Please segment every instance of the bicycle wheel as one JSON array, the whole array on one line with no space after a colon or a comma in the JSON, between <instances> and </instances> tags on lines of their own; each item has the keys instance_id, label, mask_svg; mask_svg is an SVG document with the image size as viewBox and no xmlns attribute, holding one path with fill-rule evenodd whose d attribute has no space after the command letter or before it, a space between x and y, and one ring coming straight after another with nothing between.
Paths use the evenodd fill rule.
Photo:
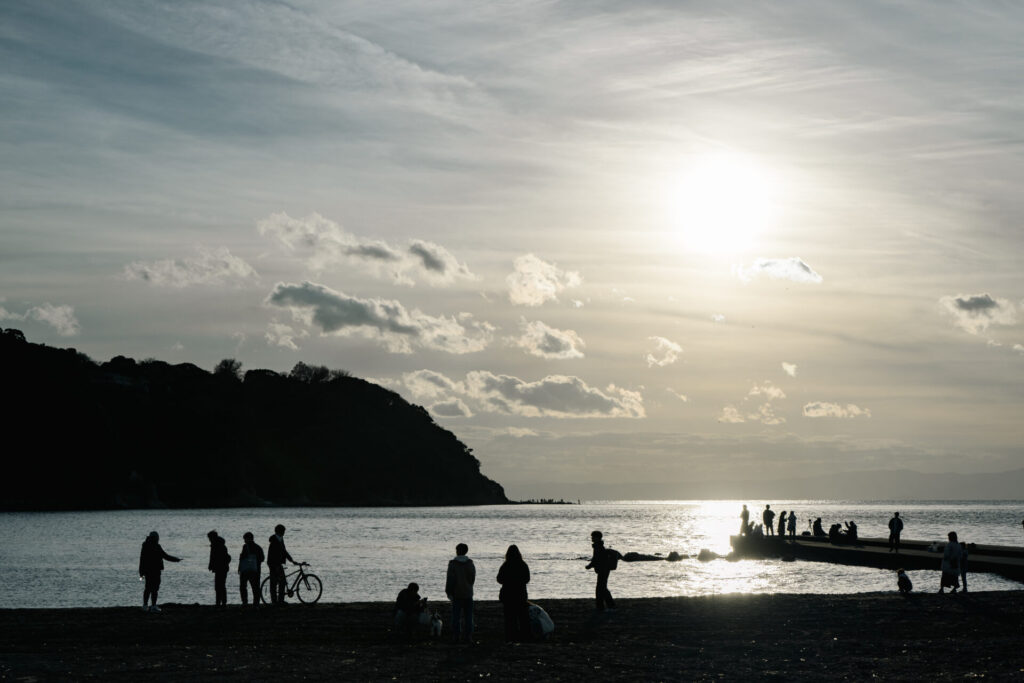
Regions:
<instances>
[{"instance_id":1,"label":"bicycle wheel","mask_svg":"<svg viewBox=\"0 0 1024 683\"><path fill-rule=\"evenodd\" d=\"M317 602L321 596L322 590L322 584L320 580L316 575L310 574L304 574L295 585L295 592L300 602L312 604Z\"/></svg>"},{"instance_id":2,"label":"bicycle wheel","mask_svg":"<svg viewBox=\"0 0 1024 683\"><path fill-rule=\"evenodd\" d=\"M263 604L269 604L272 602L271 598L270 581L270 577L268 576L262 582L260 591Z\"/></svg>"}]
</instances>

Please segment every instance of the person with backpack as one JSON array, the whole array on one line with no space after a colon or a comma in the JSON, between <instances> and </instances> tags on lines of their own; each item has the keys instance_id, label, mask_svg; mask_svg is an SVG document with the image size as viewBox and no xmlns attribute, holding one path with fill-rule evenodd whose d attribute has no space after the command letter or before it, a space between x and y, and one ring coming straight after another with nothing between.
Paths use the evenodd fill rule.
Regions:
<instances>
[{"instance_id":1,"label":"person with backpack","mask_svg":"<svg viewBox=\"0 0 1024 683\"><path fill-rule=\"evenodd\" d=\"M890 531L889 540L889 552L899 552L900 536L904 526L903 522L900 518L900 513L895 511L893 518L889 519L888 526Z\"/></svg>"},{"instance_id":2,"label":"person with backpack","mask_svg":"<svg viewBox=\"0 0 1024 683\"><path fill-rule=\"evenodd\" d=\"M140 578L144 578L145 582L143 601L143 610L150 612L161 612L157 604L157 600L161 579L161 574L164 567L163 561L180 562L180 558L169 555L162 548L159 543L159 534L152 530L141 546L139 569ZM151 599L151 606L146 605Z\"/></svg>"},{"instance_id":3,"label":"person with backpack","mask_svg":"<svg viewBox=\"0 0 1024 683\"><path fill-rule=\"evenodd\" d=\"M226 606L227 602L226 579L229 569L231 557L227 550L226 542L214 529L207 534L210 542L210 555L208 567L209 571L213 572L215 577L215 606Z\"/></svg>"},{"instance_id":4,"label":"person with backpack","mask_svg":"<svg viewBox=\"0 0 1024 683\"><path fill-rule=\"evenodd\" d=\"M602 531L594 530L591 535L593 552L592 560L586 565L586 569L593 569L597 575L596 594L597 610L602 611L606 609L615 610L615 603L607 585L610 572L616 569L621 555L617 551L605 548Z\"/></svg>"},{"instance_id":5,"label":"person with backpack","mask_svg":"<svg viewBox=\"0 0 1024 683\"><path fill-rule=\"evenodd\" d=\"M258 606L261 602L260 584L261 566L265 558L263 549L254 542L254 536L252 532L246 532L243 536L244 543L239 556L238 572L240 580L240 592L242 604L248 606L248 587L252 589L254 606Z\"/></svg>"},{"instance_id":6,"label":"person with backpack","mask_svg":"<svg viewBox=\"0 0 1024 683\"><path fill-rule=\"evenodd\" d=\"M506 642L516 642L528 640L531 635L527 585L530 580L530 571L517 546L513 544L506 551L505 560L499 569L496 580L502 586L499 592L499 599L503 607Z\"/></svg>"}]
</instances>

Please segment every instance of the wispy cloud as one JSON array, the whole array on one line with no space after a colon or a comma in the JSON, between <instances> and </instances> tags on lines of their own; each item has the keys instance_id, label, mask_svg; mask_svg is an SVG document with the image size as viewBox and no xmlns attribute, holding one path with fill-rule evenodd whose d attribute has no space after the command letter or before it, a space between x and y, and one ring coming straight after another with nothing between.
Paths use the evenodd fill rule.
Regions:
<instances>
[{"instance_id":1,"label":"wispy cloud","mask_svg":"<svg viewBox=\"0 0 1024 683\"><path fill-rule=\"evenodd\" d=\"M783 390L769 381L764 381L750 389L739 406L733 405L726 405L717 419L720 423L735 424L747 422L755 422L767 425L778 425L786 422L785 418L776 414L772 401L784 399L786 395Z\"/></svg>"},{"instance_id":2,"label":"wispy cloud","mask_svg":"<svg viewBox=\"0 0 1024 683\"><path fill-rule=\"evenodd\" d=\"M953 318L955 324L971 334L977 334L988 329L991 325L1011 325L1016 323L1016 310L1014 304L1008 300L994 297L986 292L972 295L959 294L954 296L950 295L940 298L939 303L943 310Z\"/></svg>"},{"instance_id":3,"label":"wispy cloud","mask_svg":"<svg viewBox=\"0 0 1024 683\"><path fill-rule=\"evenodd\" d=\"M766 277L772 279L781 279L801 283L817 284L823 281L822 277L800 258L796 257L781 259L757 259L749 266L738 265L733 267L733 271L739 279L745 282L749 282L760 277Z\"/></svg>"},{"instance_id":4,"label":"wispy cloud","mask_svg":"<svg viewBox=\"0 0 1024 683\"><path fill-rule=\"evenodd\" d=\"M0 320L34 320L48 325L55 329L59 336L77 336L81 330L81 326L75 315L74 307L67 305L54 305L46 302L40 305L31 307L21 314L11 312L0 306Z\"/></svg>"},{"instance_id":5,"label":"wispy cloud","mask_svg":"<svg viewBox=\"0 0 1024 683\"><path fill-rule=\"evenodd\" d=\"M520 325L522 335L509 341L515 345L523 349L529 354L546 359L575 359L584 357L582 350L586 344L574 330L562 330L551 327L540 321L527 322L525 318L521 318Z\"/></svg>"},{"instance_id":6,"label":"wispy cloud","mask_svg":"<svg viewBox=\"0 0 1024 683\"><path fill-rule=\"evenodd\" d=\"M792 363L782 362L781 364L782 368L786 375L790 377L796 377L798 368L797 365Z\"/></svg>"},{"instance_id":7,"label":"wispy cloud","mask_svg":"<svg viewBox=\"0 0 1024 683\"><path fill-rule=\"evenodd\" d=\"M545 262L533 254L528 254L515 259L513 272L507 276L506 283L508 287L510 300L514 305L539 306L548 301L556 301L559 293L566 289L579 286L582 282L579 272L562 270L552 263Z\"/></svg>"},{"instance_id":8,"label":"wispy cloud","mask_svg":"<svg viewBox=\"0 0 1024 683\"><path fill-rule=\"evenodd\" d=\"M301 339L308 336L308 332L303 329L297 330L291 326L273 321L268 324L264 337L268 344L272 346L278 346L295 351L300 349L294 340Z\"/></svg>"},{"instance_id":9,"label":"wispy cloud","mask_svg":"<svg viewBox=\"0 0 1024 683\"><path fill-rule=\"evenodd\" d=\"M296 320L319 328L323 334L342 336L358 335L378 340L388 350L395 353L411 353L416 347L458 354L480 351L490 343L494 327L485 322L475 322L468 313L454 317L430 316L417 309L408 310L396 300L357 298L308 281L300 284L278 283L265 301L270 305L288 309Z\"/></svg>"},{"instance_id":10,"label":"wispy cloud","mask_svg":"<svg viewBox=\"0 0 1024 683\"><path fill-rule=\"evenodd\" d=\"M130 280L140 280L155 286L183 288L195 285L243 284L259 280L256 271L243 259L234 255L225 247L210 249L199 245L196 255L177 259L167 259L148 262L140 261L133 262L124 267L123 278Z\"/></svg>"},{"instance_id":11,"label":"wispy cloud","mask_svg":"<svg viewBox=\"0 0 1024 683\"><path fill-rule=\"evenodd\" d=\"M689 402L689 397L686 395L676 391L671 388L666 388L666 391L684 403Z\"/></svg>"},{"instance_id":12,"label":"wispy cloud","mask_svg":"<svg viewBox=\"0 0 1024 683\"><path fill-rule=\"evenodd\" d=\"M858 417L871 417L871 411L853 404L847 404L844 406L840 404L828 402L810 402L803 406L803 416L810 418L845 418L850 419Z\"/></svg>"},{"instance_id":13,"label":"wispy cloud","mask_svg":"<svg viewBox=\"0 0 1024 683\"><path fill-rule=\"evenodd\" d=\"M648 367L663 367L675 363L683 350L680 345L666 338L659 336L652 336L647 339L655 342L655 348L645 355L645 359Z\"/></svg>"},{"instance_id":14,"label":"wispy cloud","mask_svg":"<svg viewBox=\"0 0 1024 683\"><path fill-rule=\"evenodd\" d=\"M435 403L429 406L429 411L437 416L450 418L459 417L472 417L473 413L463 401L457 398Z\"/></svg>"},{"instance_id":15,"label":"wispy cloud","mask_svg":"<svg viewBox=\"0 0 1024 683\"><path fill-rule=\"evenodd\" d=\"M392 245L383 241L360 238L348 232L339 224L317 213L301 218L293 218L285 213L275 213L258 222L257 227L260 234L274 239L289 251L305 255L307 266L317 272L343 264L357 265L378 276L385 276L400 284L413 285L418 279L437 286L453 284L456 280L473 280L477 277L447 249L435 243L415 238L404 245Z\"/></svg>"}]
</instances>

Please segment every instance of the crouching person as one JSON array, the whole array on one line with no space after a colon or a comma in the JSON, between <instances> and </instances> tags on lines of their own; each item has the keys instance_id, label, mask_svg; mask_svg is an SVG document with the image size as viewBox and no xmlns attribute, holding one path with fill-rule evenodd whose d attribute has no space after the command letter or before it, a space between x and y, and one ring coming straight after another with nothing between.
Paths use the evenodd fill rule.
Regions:
<instances>
[{"instance_id":1,"label":"crouching person","mask_svg":"<svg viewBox=\"0 0 1024 683\"><path fill-rule=\"evenodd\" d=\"M394 613L395 632L404 634L407 638L411 636L414 630L421 622L421 616L425 610L426 599L419 596L419 587L417 583L413 582L406 588L400 591L395 602Z\"/></svg>"}]
</instances>

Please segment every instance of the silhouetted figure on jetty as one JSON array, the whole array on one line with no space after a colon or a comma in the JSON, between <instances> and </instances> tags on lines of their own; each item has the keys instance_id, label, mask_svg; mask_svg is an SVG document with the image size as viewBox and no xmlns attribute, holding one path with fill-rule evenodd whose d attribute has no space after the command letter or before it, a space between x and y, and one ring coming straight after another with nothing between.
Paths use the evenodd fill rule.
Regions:
<instances>
[{"instance_id":1,"label":"silhouetted figure on jetty","mask_svg":"<svg viewBox=\"0 0 1024 683\"><path fill-rule=\"evenodd\" d=\"M944 593L946 587L951 587L952 593L956 593L959 586L959 580L962 551L955 532L949 532L948 537L948 542L945 547L941 567L942 574L941 576L939 593Z\"/></svg>"},{"instance_id":2,"label":"silhouetted figure on jetty","mask_svg":"<svg viewBox=\"0 0 1024 683\"><path fill-rule=\"evenodd\" d=\"M841 544L843 541L843 536L840 524L836 523L831 525L828 534L829 542L832 544Z\"/></svg>"},{"instance_id":3,"label":"silhouetted figure on jetty","mask_svg":"<svg viewBox=\"0 0 1024 683\"><path fill-rule=\"evenodd\" d=\"M770 509L770 505L766 504L765 509L762 514L762 521L767 535L774 535L774 526L775 512Z\"/></svg>"},{"instance_id":4,"label":"silhouetted figure on jetty","mask_svg":"<svg viewBox=\"0 0 1024 683\"><path fill-rule=\"evenodd\" d=\"M846 530L843 539L852 544L858 542L858 529L856 523L852 520L846 522Z\"/></svg>"},{"instance_id":5,"label":"silhouetted figure on jetty","mask_svg":"<svg viewBox=\"0 0 1024 683\"><path fill-rule=\"evenodd\" d=\"M816 537L823 537L827 535L824 531L822 525L822 521L820 517L819 517L814 520L812 531L812 535Z\"/></svg>"},{"instance_id":6,"label":"silhouetted figure on jetty","mask_svg":"<svg viewBox=\"0 0 1024 683\"><path fill-rule=\"evenodd\" d=\"M796 526L796 519L795 512L791 510L787 519L787 527L791 541L795 540Z\"/></svg>"},{"instance_id":7,"label":"silhouetted figure on jetty","mask_svg":"<svg viewBox=\"0 0 1024 683\"><path fill-rule=\"evenodd\" d=\"M504 615L505 638L506 642L524 641L530 639L530 623L527 585L530 580L530 571L517 546L513 544L506 551L505 560L499 569L496 579L501 586L498 599L502 603Z\"/></svg>"},{"instance_id":8,"label":"silhouetted figure on jetty","mask_svg":"<svg viewBox=\"0 0 1024 683\"><path fill-rule=\"evenodd\" d=\"M394 610L395 627L407 637L411 636L414 628L419 622L420 615L424 611L426 604L426 599L419 596L419 585L413 581L406 588L401 590L396 599Z\"/></svg>"},{"instance_id":9,"label":"silhouetted figure on jetty","mask_svg":"<svg viewBox=\"0 0 1024 683\"><path fill-rule=\"evenodd\" d=\"M904 525L899 512L895 512L893 517L889 520L888 525L890 531L889 540L889 552L899 552L900 536Z\"/></svg>"},{"instance_id":10,"label":"silhouetted figure on jetty","mask_svg":"<svg viewBox=\"0 0 1024 683\"><path fill-rule=\"evenodd\" d=\"M786 533L786 519L787 515L786 511L782 511L779 516L778 531L778 535L780 538L784 538Z\"/></svg>"},{"instance_id":11,"label":"silhouetted figure on jetty","mask_svg":"<svg viewBox=\"0 0 1024 683\"><path fill-rule=\"evenodd\" d=\"M960 542L961 553L960 566L960 575L963 586L963 592L968 592L967 579L968 547L966 542Z\"/></svg>"},{"instance_id":12,"label":"silhouetted figure on jetty","mask_svg":"<svg viewBox=\"0 0 1024 683\"><path fill-rule=\"evenodd\" d=\"M145 581L143 601L143 610L154 612L160 612L157 601L161 578L161 573L164 568L163 561L180 562L180 558L169 555L162 548L159 543L159 535L156 531L152 531L142 544L140 555L139 574ZM151 601L151 606L146 605Z\"/></svg>"},{"instance_id":13,"label":"silhouetted figure on jetty","mask_svg":"<svg viewBox=\"0 0 1024 683\"><path fill-rule=\"evenodd\" d=\"M270 583L271 603L278 605L284 605L286 582L284 566L286 560L294 565L298 565L287 551L283 537L286 530L285 525L279 524L275 526L275 534L269 537L268 551L266 560L270 576Z\"/></svg>"},{"instance_id":14,"label":"silhouetted figure on jetty","mask_svg":"<svg viewBox=\"0 0 1024 683\"><path fill-rule=\"evenodd\" d=\"M465 642L472 642L473 632L473 589L475 582L475 566L468 556L468 546L460 542L456 547L456 556L448 563L445 592L452 605L452 636L457 643L463 634Z\"/></svg>"},{"instance_id":15,"label":"silhouetted figure on jetty","mask_svg":"<svg viewBox=\"0 0 1024 683\"><path fill-rule=\"evenodd\" d=\"M904 569L901 568L897 570L897 581L898 589L901 594L909 594L912 590L912 583L910 579L907 575Z\"/></svg>"},{"instance_id":16,"label":"silhouetted figure on jetty","mask_svg":"<svg viewBox=\"0 0 1024 683\"><path fill-rule=\"evenodd\" d=\"M226 606L227 602L226 577L228 573L231 557L227 549L225 541L214 529L207 534L210 542L210 555L208 569L215 574L215 605L220 606Z\"/></svg>"},{"instance_id":17,"label":"silhouetted figure on jetty","mask_svg":"<svg viewBox=\"0 0 1024 683\"><path fill-rule=\"evenodd\" d=\"M254 535L250 532L246 532L243 536L244 543L239 555L238 571L240 582L239 586L242 605L248 605L248 587L252 589L254 606L261 604L260 580L261 576L261 566L265 558L263 549L254 542Z\"/></svg>"},{"instance_id":18,"label":"silhouetted figure on jetty","mask_svg":"<svg viewBox=\"0 0 1024 683\"><path fill-rule=\"evenodd\" d=\"M596 592L596 606L599 611L607 609L615 610L615 603L607 585L610 572L616 568L619 557L619 552L605 548L602 531L593 531L591 535L592 541L593 555L591 561L586 565L586 569L593 569L597 575Z\"/></svg>"},{"instance_id":19,"label":"silhouetted figure on jetty","mask_svg":"<svg viewBox=\"0 0 1024 683\"><path fill-rule=\"evenodd\" d=\"M742 507L742 510L740 514L741 520L740 531L740 535L745 535L748 533L749 513L747 506L745 503Z\"/></svg>"}]
</instances>

